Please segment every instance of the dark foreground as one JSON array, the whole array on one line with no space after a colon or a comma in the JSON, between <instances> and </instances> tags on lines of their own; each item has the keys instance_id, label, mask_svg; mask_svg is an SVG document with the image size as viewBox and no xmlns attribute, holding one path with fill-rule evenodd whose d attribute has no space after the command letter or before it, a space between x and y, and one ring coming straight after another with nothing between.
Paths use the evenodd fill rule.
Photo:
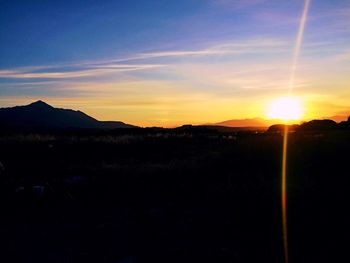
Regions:
<instances>
[{"instance_id":1,"label":"dark foreground","mask_svg":"<svg viewBox=\"0 0 350 263\"><path fill-rule=\"evenodd\" d=\"M150 134L88 135L51 135L43 134L1 135L0 140L0 160L4 167L1 176L0 262L48 262L106 262L110 263L155 262L214 262L256 262L279 263L283 262L280 197L280 175L282 139L280 134L201 134L181 133L175 134L154 133ZM349 175L350 132L346 131L323 132L295 133L290 136L288 167L288 211L290 258L291 263L348 262L349 188Z\"/></svg>"}]
</instances>

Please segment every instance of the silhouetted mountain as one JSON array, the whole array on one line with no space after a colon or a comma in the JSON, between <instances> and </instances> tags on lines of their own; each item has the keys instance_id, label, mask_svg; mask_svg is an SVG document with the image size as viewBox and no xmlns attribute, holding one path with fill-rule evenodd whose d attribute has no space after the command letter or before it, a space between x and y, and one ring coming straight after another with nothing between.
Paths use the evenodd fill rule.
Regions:
<instances>
[{"instance_id":1,"label":"silhouetted mountain","mask_svg":"<svg viewBox=\"0 0 350 263\"><path fill-rule=\"evenodd\" d=\"M135 126L116 121L107 122L103 121L99 121L80 111L76 111L68 109L55 108L40 100L28 105L9 108L0 108L0 123L1 127L10 128L38 128L59 129L74 128L103 129L126 128L133 128Z\"/></svg>"},{"instance_id":2,"label":"silhouetted mountain","mask_svg":"<svg viewBox=\"0 0 350 263\"><path fill-rule=\"evenodd\" d=\"M99 124L100 128L108 129L123 128L137 128L137 126L136 126L119 121L99 121Z\"/></svg>"},{"instance_id":3,"label":"silhouetted mountain","mask_svg":"<svg viewBox=\"0 0 350 263\"><path fill-rule=\"evenodd\" d=\"M335 121L326 119L324 120L314 120L307 122L304 123L300 125L299 130L304 131L309 131L311 130L316 131L314 130L321 131L337 129L338 127L337 123Z\"/></svg>"},{"instance_id":4,"label":"silhouetted mountain","mask_svg":"<svg viewBox=\"0 0 350 263\"><path fill-rule=\"evenodd\" d=\"M347 121L343 121L338 124L338 125L340 128L341 129L348 129L346 130L350 129L350 117L348 117Z\"/></svg>"},{"instance_id":5,"label":"silhouetted mountain","mask_svg":"<svg viewBox=\"0 0 350 263\"><path fill-rule=\"evenodd\" d=\"M267 131L268 132L276 133L277 132L282 132L284 131L285 125L283 124L275 124L271 126L270 126ZM288 125L288 131L296 131L300 126L301 125L294 124L292 125Z\"/></svg>"},{"instance_id":6,"label":"silhouetted mountain","mask_svg":"<svg viewBox=\"0 0 350 263\"><path fill-rule=\"evenodd\" d=\"M272 127L272 129L277 129L281 128L274 125L279 125L280 121L281 120L275 119L253 118L249 118L251 119L236 119L228 120L216 123L207 123L202 126L215 126L238 127L247 128L268 127ZM343 125L347 125L347 121L344 121L348 118L344 115L335 115L333 116L324 118L324 120L334 121L335 122L339 123L343 123ZM349 116L348 123L350 123L350 118ZM318 125L315 123L309 125Z\"/></svg>"},{"instance_id":7,"label":"silhouetted mountain","mask_svg":"<svg viewBox=\"0 0 350 263\"><path fill-rule=\"evenodd\" d=\"M328 116L321 118L324 119L332 120L338 123L343 122L341 121L346 121L347 119L347 115L335 115L331 116Z\"/></svg>"},{"instance_id":8,"label":"silhouetted mountain","mask_svg":"<svg viewBox=\"0 0 350 263\"><path fill-rule=\"evenodd\" d=\"M300 125L289 125L289 131L302 131L300 132L309 131L326 131L342 129L350 129L350 121L343 121L338 124L335 121L327 119L323 119L325 120L312 120L308 122L306 122ZM284 129L284 124L276 124L271 126L270 126L267 131L268 132L282 132Z\"/></svg>"},{"instance_id":9,"label":"silhouetted mountain","mask_svg":"<svg viewBox=\"0 0 350 263\"><path fill-rule=\"evenodd\" d=\"M207 126L217 126L236 127L267 127L276 123L278 121L276 120L269 120L261 118L252 118L250 119L236 119L228 120L217 123L209 123L204 125Z\"/></svg>"}]
</instances>

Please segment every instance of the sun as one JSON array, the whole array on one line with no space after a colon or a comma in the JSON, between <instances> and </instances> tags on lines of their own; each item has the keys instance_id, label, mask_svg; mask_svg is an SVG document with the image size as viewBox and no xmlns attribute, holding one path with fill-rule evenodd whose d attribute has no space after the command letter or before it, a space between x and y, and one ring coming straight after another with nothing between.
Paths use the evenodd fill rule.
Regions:
<instances>
[{"instance_id":1,"label":"sun","mask_svg":"<svg viewBox=\"0 0 350 263\"><path fill-rule=\"evenodd\" d=\"M268 107L267 112L267 116L272 119L278 119L286 121L295 120L299 120L302 118L303 114L303 106L302 102L299 98L290 96L286 97L281 97L274 100L271 103Z\"/></svg>"}]
</instances>

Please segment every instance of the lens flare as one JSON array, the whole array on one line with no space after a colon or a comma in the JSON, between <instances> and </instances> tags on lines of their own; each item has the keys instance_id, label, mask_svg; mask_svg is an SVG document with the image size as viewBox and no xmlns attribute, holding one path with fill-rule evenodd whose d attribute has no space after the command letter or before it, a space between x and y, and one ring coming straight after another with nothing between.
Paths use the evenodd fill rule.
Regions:
<instances>
[{"instance_id":1,"label":"lens flare","mask_svg":"<svg viewBox=\"0 0 350 263\"><path fill-rule=\"evenodd\" d=\"M281 200L282 212L282 229L283 239L284 255L285 263L289 263L288 238L287 231L288 233L287 222L287 157L288 151L287 153L288 139L288 125L285 125L283 137L283 147L282 170L282 181L281 192L282 196ZM293 92L294 86L296 71L299 55L304 33L307 17L311 2L311 0L305 0L302 15L301 17L295 44L294 48L293 57L288 88L288 96Z\"/></svg>"},{"instance_id":2,"label":"lens flare","mask_svg":"<svg viewBox=\"0 0 350 263\"><path fill-rule=\"evenodd\" d=\"M300 21L299 27L296 40L294 47L292 64L291 69L289 81L288 93L291 93L294 88L294 84L299 55L303 39L307 17L311 2L311 0L305 0L305 2L302 14Z\"/></svg>"}]
</instances>

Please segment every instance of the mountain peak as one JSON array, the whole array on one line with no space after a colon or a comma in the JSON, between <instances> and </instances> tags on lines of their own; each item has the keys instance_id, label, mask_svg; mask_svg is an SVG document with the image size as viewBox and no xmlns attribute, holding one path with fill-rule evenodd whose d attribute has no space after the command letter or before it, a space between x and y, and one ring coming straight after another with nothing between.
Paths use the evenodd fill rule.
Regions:
<instances>
[{"instance_id":1,"label":"mountain peak","mask_svg":"<svg viewBox=\"0 0 350 263\"><path fill-rule=\"evenodd\" d=\"M31 107L44 109L45 108L53 108L52 106L48 104L41 100L37 100L39 101L36 101L28 105L29 106Z\"/></svg>"}]
</instances>

